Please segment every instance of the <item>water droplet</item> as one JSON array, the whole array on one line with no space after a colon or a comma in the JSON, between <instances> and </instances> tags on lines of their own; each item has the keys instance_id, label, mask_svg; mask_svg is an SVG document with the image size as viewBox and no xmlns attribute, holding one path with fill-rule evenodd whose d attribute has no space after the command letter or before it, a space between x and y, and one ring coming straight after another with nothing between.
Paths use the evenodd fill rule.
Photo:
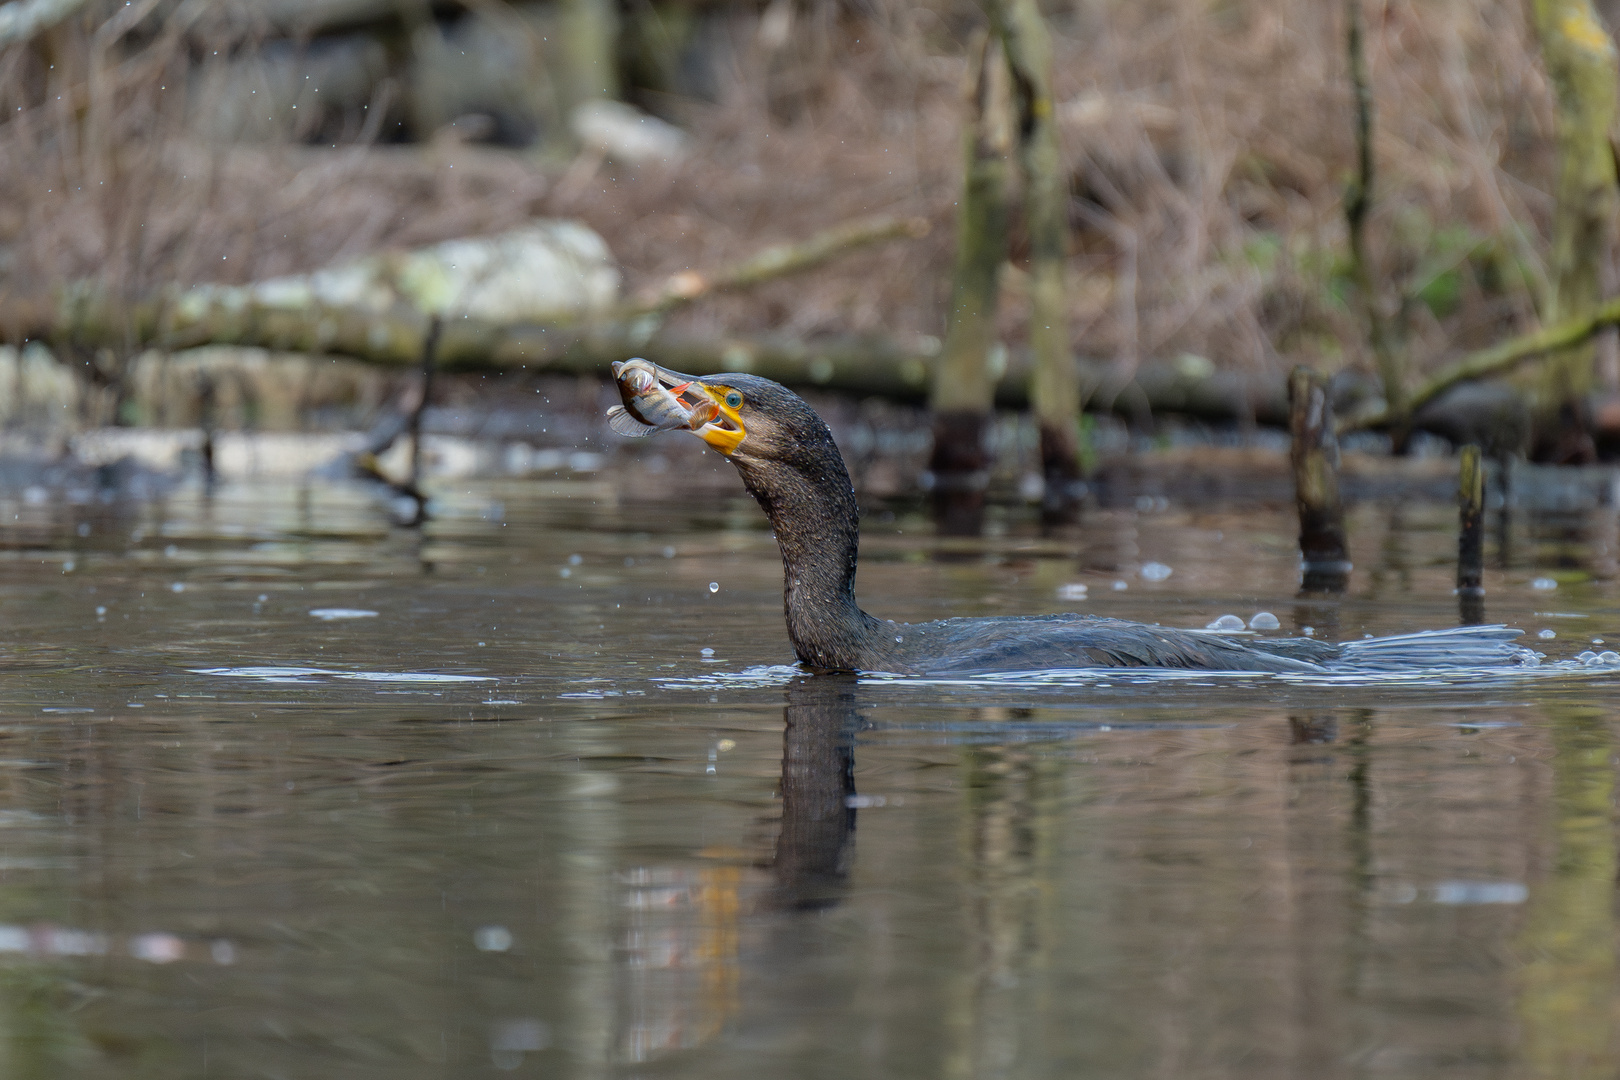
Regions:
<instances>
[{"instance_id":1,"label":"water droplet","mask_svg":"<svg viewBox=\"0 0 1620 1080\"><path fill-rule=\"evenodd\" d=\"M1545 577L1538 577L1530 583L1531 588L1538 591L1552 591L1558 589L1558 583L1553 579Z\"/></svg>"},{"instance_id":2,"label":"water droplet","mask_svg":"<svg viewBox=\"0 0 1620 1080\"><path fill-rule=\"evenodd\" d=\"M573 570L569 567L562 567L559 571L559 576L563 578L567 578L571 576Z\"/></svg>"},{"instance_id":3,"label":"water droplet","mask_svg":"<svg viewBox=\"0 0 1620 1080\"><path fill-rule=\"evenodd\" d=\"M1311 626L1302 627L1302 633L1308 637L1313 637L1315 633L1315 628Z\"/></svg>"},{"instance_id":4,"label":"water droplet","mask_svg":"<svg viewBox=\"0 0 1620 1080\"><path fill-rule=\"evenodd\" d=\"M1249 628L1257 630L1274 630L1280 628L1280 621L1274 614L1262 611L1254 615L1249 622Z\"/></svg>"},{"instance_id":5,"label":"water droplet","mask_svg":"<svg viewBox=\"0 0 1620 1080\"><path fill-rule=\"evenodd\" d=\"M266 602L268 598L267 594L259 594L257 598L257 603L262 603Z\"/></svg>"},{"instance_id":6,"label":"water droplet","mask_svg":"<svg viewBox=\"0 0 1620 1080\"><path fill-rule=\"evenodd\" d=\"M1540 640L1553 640L1557 635L1555 631L1551 629L1542 629L1537 635Z\"/></svg>"},{"instance_id":7,"label":"water droplet","mask_svg":"<svg viewBox=\"0 0 1620 1080\"><path fill-rule=\"evenodd\" d=\"M1173 569L1168 565L1157 562L1148 562L1141 567L1139 573L1144 580L1155 582L1166 580L1173 574Z\"/></svg>"},{"instance_id":8,"label":"water droplet","mask_svg":"<svg viewBox=\"0 0 1620 1080\"><path fill-rule=\"evenodd\" d=\"M708 589L711 594L718 592L720 587L718 582L709 582Z\"/></svg>"},{"instance_id":9,"label":"water droplet","mask_svg":"<svg viewBox=\"0 0 1620 1080\"><path fill-rule=\"evenodd\" d=\"M1241 617L1231 614L1224 614L1216 619L1206 624L1206 629L1220 631L1233 631L1245 629L1245 623Z\"/></svg>"},{"instance_id":10,"label":"water droplet","mask_svg":"<svg viewBox=\"0 0 1620 1080\"><path fill-rule=\"evenodd\" d=\"M105 616L107 609L105 606L97 606L95 609L95 614L99 617Z\"/></svg>"},{"instance_id":11,"label":"water droplet","mask_svg":"<svg viewBox=\"0 0 1620 1080\"><path fill-rule=\"evenodd\" d=\"M175 593L182 593L185 589L184 583L180 582L173 582L170 587L171 591Z\"/></svg>"},{"instance_id":12,"label":"water droplet","mask_svg":"<svg viewBox=\"0 0 1620 1080\"><path fill-rule=\"evenodd\" d=\"M1124 591L1128 589L1128 584L1122 580L1117 580L1112 583L1112 587L1114 591Z\"/></svg>"},{"instance_id":13,"label":"water droplet","mask_svg":"<svg viewBox=\"0 0 1620 1080\"><path fill-rule=\"evenodd\" d=\"M676 556L676 549L672 546L665 546L662 550L662 555L668 560Z\"/></svg>"},{"instance_id":14,"label":"water droplet","mask_svg":"<svg viewBox=\"0 0 1620 1080\"><path fill-rule=\"evenodd\" d=\"M577 566L581 564L583 560L581 555L577 554L571 554L568 559L570 565Z\"/></svg>"},{"instance_id":15,"label":"water droplet","mask_svg":"<svg viewBox=\"0 0 1620 1080\"><path fill-rule=\"evenodd\" d=\"M164 553L165 557L172 558L177 557L179 553L178 545L170 544L164 548Z\"/></svg>"}]
</instances>

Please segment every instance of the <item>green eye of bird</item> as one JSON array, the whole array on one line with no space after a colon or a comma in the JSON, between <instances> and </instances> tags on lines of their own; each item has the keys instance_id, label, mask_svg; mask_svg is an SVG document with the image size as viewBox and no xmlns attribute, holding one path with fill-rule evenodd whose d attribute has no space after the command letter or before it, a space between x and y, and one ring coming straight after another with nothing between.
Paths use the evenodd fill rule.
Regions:
<instances>
[{"instance_id":1,"label":"green eye of bird","mask_svg":"<svg viewBox=\"0 0 1620 1080\"><path fill-rule=\"evenodd\" d=\"M739 391L731 391L726 395L725 402L729 408L736 409L742 405L743 398Z\"/></svg>"}]
</instances>

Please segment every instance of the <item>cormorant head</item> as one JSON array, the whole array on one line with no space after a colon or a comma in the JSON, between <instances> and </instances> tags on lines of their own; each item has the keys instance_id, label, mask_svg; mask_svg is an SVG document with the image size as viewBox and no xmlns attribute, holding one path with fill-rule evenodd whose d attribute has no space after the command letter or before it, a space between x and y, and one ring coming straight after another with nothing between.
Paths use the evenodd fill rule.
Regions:
<instances>
[{"instance_id":1,"label":"cormorant head","mask_svg":"<svg viewBox=\"0 0 1620 1080\"><path fill-rule=\"evenodd\" d=\"M689 391L705 393L719 407L719 415L696 431L697 436L729 458L745 475L758 468L778 464L803 469L823 467L828 450L836 457L838 452L826 424L802 399L779 384L757 376L731 372L695 380Z\"/></svg>"}]
</instances>

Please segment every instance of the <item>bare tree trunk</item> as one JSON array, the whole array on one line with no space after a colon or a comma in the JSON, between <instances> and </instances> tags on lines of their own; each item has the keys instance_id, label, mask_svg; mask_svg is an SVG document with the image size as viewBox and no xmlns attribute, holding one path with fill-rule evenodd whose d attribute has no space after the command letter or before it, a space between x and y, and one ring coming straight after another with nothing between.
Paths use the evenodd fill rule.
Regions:
<instances>
[{"instance_id":1,"label":"bare tree trunk","mask_svg":"<svg viewBox=\"0 0 1620 1080\"><path fill-rule=\"evenodd\" d=\"M1614 43L1599 21L1590 0L1533 0L1532 9L1543 58L1557 95L1560 170L1554 226L1551 280L1541 316L1547 325L1583 318L1596 309L1601 298L1604 260L1611 243L1620 194L1616 190L1616 165L1609 137L1620 87ZM1579 402L1593 389L1595 349L1589 341L1552 355L1524 381L1536 418L1533 455L1546 460L1582 460L1591 457L1590 437L1580 430L1570 431L1571 421L1580 422Z\"/></svg>"},{"instance_id":2,"label":"bare tree trunk","mask_svg":"<svg viewBox=\"0 0 1620 1080\"><path fill-rule=\"evenodd\" d=\"M614 0L565 0L561 5L563 46L568 68L565 78L564 107L566 112L585 101L598 98L619 99L621 91L617 60L618 10Z\"/></svg>"},{"instance_id":3,"label":"bare tree trunk","mask_svg":"<svg viewBox=\"0 0 1620 1080\"><path fill-rule=\"evenodd\" d=\"M1019 152L1025 188L1024 213L1031 244L1031 307L1030 337L1034 366L1030 397L1040 433L1044 486L1043 511L1049 519L1071 518L1080 491L1081 468L1079 421L1081 404L1079 374L1069 341L1067 273L1069 238L1066 179L1061 166L1052 91L1052 48L1049 34L1036 0L982 0L1006 52L1018 112Z\"/></svg>"},{"instance_id":4,"label":"bare tree trunk","mask_svg":"<svg viewBox=\"0 0 1620 1080\"><path fill-rule=\"evenodd\" d=\"M1368 336L1383 388L1387 414L1395 419L1397 446L1403 441L1400 430L1407 412L1403 364L1392 343L1389 328L1380 305L1376 282L1366 251L1365 224L1374 202L1375 170L1373 143L1375 115L1365 52L1362 0L1346 0L1347 50L1356 114L1357 175L1346 194L1345 209L1354 281L1361 298Z\"/></svg>"},{"instance_id":5,"label":"bare tree trunk","mask_svg":"<svg viewBox=\"0 0 1620 1080\"><path fill-rule=\"evenodd\" d=\"M986 37L979 43L970 119L965 138L966 171L958 213L957 249L948 327L929 402L934 414L934 445L930 466L938 508L948 531L972 531L982 507L989 466L988 438L996 379L990 368L990 354L996 342L996 320L1001 268L1007 253L1009 153L1011 144L1006 69L999 41Z\"/></svg>"}]
</instances>

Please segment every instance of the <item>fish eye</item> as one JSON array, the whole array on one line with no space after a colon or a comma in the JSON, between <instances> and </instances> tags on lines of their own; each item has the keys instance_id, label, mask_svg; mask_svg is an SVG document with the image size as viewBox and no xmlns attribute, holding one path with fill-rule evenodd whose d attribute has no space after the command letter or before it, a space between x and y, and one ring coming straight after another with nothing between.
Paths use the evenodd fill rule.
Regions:
<instances>
[{"instance_id":1,"label":"fish eye","mask_svg":"<svg viewBox=\"0 0 1620 1080\"><path fill-rule=\"evenodd\" d=\"M731 390L726 394L725 403L728 407L734 410L741 407L743 401L743 397L741 393L735 390Z\"/></svg>"}]
</instances>

